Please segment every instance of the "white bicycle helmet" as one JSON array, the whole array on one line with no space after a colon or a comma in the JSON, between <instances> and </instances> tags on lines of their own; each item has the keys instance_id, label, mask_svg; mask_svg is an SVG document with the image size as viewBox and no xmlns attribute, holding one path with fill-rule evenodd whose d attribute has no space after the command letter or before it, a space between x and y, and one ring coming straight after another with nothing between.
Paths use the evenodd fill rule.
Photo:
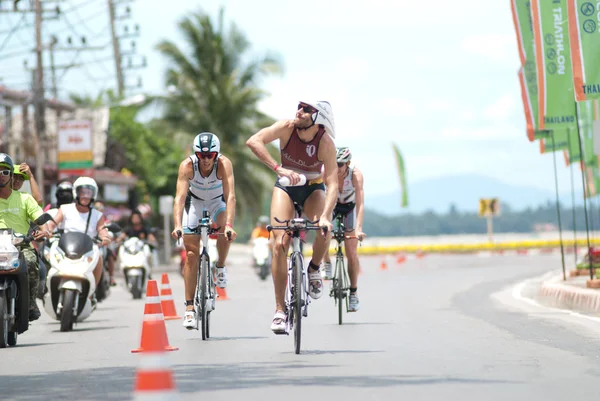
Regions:
<instances>
[{"instance_id":1,"label":"white bicycle helmet","mask_svg":"<svg viewBox=\"0 0 600 401\"><path fill-rule=\"evenodd\" d=\"M220 153L220 141L216 135L212 133L208 132L202 132L196 136L193 142L193 149L194 153L200 153L215 152Z\"/></svg>"},{"instance_id":2,"label":"white bicycle helmet","mask_svg":"<svg viewBox=\"0 0 600 401\"><path fill-rule=\"evenodd\" d=\"M336 159L337 157L337 163L346 163L350 161L352 157L352 155L349 148L347 147L338 147L337 150Z\"/></svg>"},{"instance_id":3,"label":"white bicycle helmet","mask_svg":"<svg viewBox=\"0 0 600 401\"><path fill-rule=\"evenodd\" d=\"M88 188L92 190L93 194L92 193L92 198L89 205L92 205L96 198L98 193L98 187L96 181L90 177L79 177L73 184L73 196L76 202L80 205L79 198L79 191L84 188Z\"/></svg>"},{"instance_id":4,"label":"white bicycle helmet","mask_svg":"<svg viewBox=\"0 0 600 401\"><path fill-rule=\"evenodd\" d=\"M312 115L313 124L319 124L324 126L328 135L333 139L335 139L335 126L332 108L329 102L325 101L301 101L299 102L311 106L318 111Z\"/></svg>"}]
</instances>

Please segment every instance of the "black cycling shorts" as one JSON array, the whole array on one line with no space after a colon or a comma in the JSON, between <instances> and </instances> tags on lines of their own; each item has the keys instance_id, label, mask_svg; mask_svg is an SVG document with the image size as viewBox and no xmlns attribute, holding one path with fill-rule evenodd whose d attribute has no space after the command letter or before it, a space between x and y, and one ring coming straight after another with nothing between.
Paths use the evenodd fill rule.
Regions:
<instances>
[{"instance_id":1,"label":"black cycling shorts","mask_svg":"<svg viewBox=\"0 0 600 401\"><path fill-rule=\"evenodd\" d=\"M314 191L319 190L325 191L325 186L323 182L311 184L306 184L302 186L293 186L285 187L279 184L279 177L275 183L275 187L279 188L286 192L291 199L296 204L302 209L306 200Z\"/></svg>"}]
</instances>

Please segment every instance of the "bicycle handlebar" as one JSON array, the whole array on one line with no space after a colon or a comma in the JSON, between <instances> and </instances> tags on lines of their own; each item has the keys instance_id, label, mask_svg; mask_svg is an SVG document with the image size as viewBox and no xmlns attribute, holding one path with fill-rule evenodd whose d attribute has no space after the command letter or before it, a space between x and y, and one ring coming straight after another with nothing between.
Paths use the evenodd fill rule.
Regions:
<instances>
[{"instance_id":1,"label":"bicycle handlebar","mask_svg":"<svg viewBox=\"0 0 600 401\"><path fill-rule=\"evenodd\" d=\"M286 224L296 219L280 220L276 217L273 218L279 223ZM301 220L308 224L317 224L319 221L319 219L315 220L316 221L311 221L307 219L299 219Z\"/></svg>"}]
</instances>

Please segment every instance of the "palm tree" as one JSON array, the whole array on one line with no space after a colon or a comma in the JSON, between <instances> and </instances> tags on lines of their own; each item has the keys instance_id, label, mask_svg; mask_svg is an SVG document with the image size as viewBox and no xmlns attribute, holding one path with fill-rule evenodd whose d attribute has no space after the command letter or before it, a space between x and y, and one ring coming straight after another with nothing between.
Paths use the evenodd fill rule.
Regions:
<instances>
[{"instance_id":1,"label":"palm tree","mask_svg":"<svg viewBox=\"0 0 600 401\"><path fill-rule=\"evenodd\" d=\"M162 41L156 48L171 62L166 74L166 85L177 88L165 101L164 119L171 128L172 134L185 133L189 138L190 147L192 137L203 131L214 132L221 140L222 152L232 160L236 184L236 195L238 199L238 209L242 215L249 212L254 216L260 211L265 189L273 183L273 177L244 144L247 139L261 128L269 125L274 121L258 110L257 105L267 94L257 86L259 78L268 74L281 72L281 65L274 56L267 55L249 63L244 63L251 44L232 22L226 31L224 20L224 11L221 7L215 26L208 15L200 11L184 18L179 23L179 28L184 38L187 52L171 41Z\"/></svg>"}]
</instances>

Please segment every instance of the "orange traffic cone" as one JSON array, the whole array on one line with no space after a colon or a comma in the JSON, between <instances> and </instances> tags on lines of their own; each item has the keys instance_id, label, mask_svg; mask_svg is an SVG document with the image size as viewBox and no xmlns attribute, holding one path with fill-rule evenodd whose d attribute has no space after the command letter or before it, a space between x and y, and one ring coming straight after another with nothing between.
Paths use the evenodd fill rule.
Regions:
<instances>
[{"instance_id":1,"label":"orange traffic cone","mask_svg":"<svg viewBox=\"0 0 600 401\"><path fill-rule=\"evenodd\" d=\"M387 264L386 257L384 256L380 266L380 270L387 270Z\"/></svg>"},{"instance_id":2,"label":"orange traffic cone","mask_svg":"<svg viewBox=\"0 0 600 401\"><path fill-rule=\"evenodd\" d=\"M418 259L422 259L425 255L426 254L422 251L420 250L416 252L416 256Z\"/></svg>"},{"instance_id":3,"label":"orange traffic cone","mask_svg":"<svg viewBox=\"0 0 600 401\"><path fill-rule=\"evenodd\" d=\"M163 312L165 320L169 320L180 319L182 316L178 316L176 310L168 277L168 273L163 273L161 280L161 290L160 295L161 305Z\"/></svg>"},{"instance_id":4,"label":"orange traffic cone","mask_svg":"<svg viewBox=\"0 0 600 401\"><path fill-rule=\"evenodd\" d=\"M217 300L221 301L225 300L229 300L231 298L228 298L227 293L225 288L221 288L217 286L216 287L217 293L218 295Z\"/></svg>"},{"instance_id":5,"label":"orange traffic cone","mask_svg":"<svg viewBox=\"0 0 600 401\"><path fill-rule=\"evenodd\" d=\"M134 400L140 401L161 400L177 400L178 396L172 372L168 362L165 350L168 346L166 337L156 336L151 336L145 344L146 348L141 356L142 359L136 371L135 385L134 390ZM158 320L153 320L146 323L149 329L153 332L158 332L165 323Z\"/></svg>"},{"instance_id":6,"label":"orange traffic cone","mask_svg":"<svg viewBox=\"0 0 600 401\"><path fill-rule=\"evenodd\" d=\"M406 256L403 254L399 254L397 257L396 263L397 262L399 264L404 263L406 260Z\"/></svg>"},{"instance_id":7,"label":"orange traffic cone","mask_svg":"<svg viewBox=\"0 0 600 401\"><path fill-rule=\"evenodd\" d=\"M159 341L165 344L164 350L169 351L179 350L178 348L169 345L167 335L160 299L158 291L158 286L156 280L149 280L147 285L146 302L145 306L140 347L131 351L132 353L145 352L151 347L153 341ZM157 324L150 324L153 322L157 322Z\"/></svg>"}]
</instances>

